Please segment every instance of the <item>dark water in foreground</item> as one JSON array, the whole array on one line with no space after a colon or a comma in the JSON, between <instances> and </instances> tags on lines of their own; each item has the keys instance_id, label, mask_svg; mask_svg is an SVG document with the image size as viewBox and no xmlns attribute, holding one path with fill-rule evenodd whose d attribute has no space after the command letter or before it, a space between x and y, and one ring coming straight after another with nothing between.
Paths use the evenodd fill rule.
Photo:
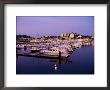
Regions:
<instances>
[{"instance_id":1,"label":"dark water in foreground","mask_svg":"<svg viewBox=\"0 0 110 90\"><path fill-rule=\"evenodd\" d=\"M16 74L94 74L94 47L92 46L88 46L90 47L84 47L80 48L73 52L69 58L65 60L62 61L61 64L59 64L57 59L49 59L41 58L31 57L19 56L16 60ZM57 66L57 70L55 70L55 63Z\"/></svg>"}]
</instances>

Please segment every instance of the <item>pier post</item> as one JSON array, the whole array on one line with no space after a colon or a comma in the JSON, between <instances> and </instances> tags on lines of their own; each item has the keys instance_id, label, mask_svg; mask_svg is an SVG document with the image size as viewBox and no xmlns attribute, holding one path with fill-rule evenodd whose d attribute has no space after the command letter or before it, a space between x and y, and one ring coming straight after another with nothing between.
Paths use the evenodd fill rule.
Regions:
<instances>
[{"instance_id":1,"label":"pier post","mask_svg":"<svg viewBox=\"0 0 110 90\"><path fill-rule=\"evenodd\" d=\"M61 64L61 51L59 51L59 64Z\"/></svg>"},{"instance_id":2,"label":"pier post","mask_svg":"<svg viewBox=\"0 0 110 90\"><path fill-rule=\"evenodd\" d=\"M27 48L28 47L24 46L24 50L27 50Z\"/></svg>"}]
</instances>

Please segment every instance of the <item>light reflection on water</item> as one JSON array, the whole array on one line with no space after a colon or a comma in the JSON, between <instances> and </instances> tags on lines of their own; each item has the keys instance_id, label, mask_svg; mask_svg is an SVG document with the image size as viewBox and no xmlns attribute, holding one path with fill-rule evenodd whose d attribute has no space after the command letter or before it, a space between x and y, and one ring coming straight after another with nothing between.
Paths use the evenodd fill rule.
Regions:
<instances>
[{"instance_id":1,"label":"light reflection on water","mask_svg":"<svg viewBox=\"0 0 110 90\"><path fill-rule=\"evenodd\" d=\"M18 56L16 62L16 74L94 74L94 47L92 46L88 46L90 47L84 47L80 48L72 53L70 57L67 59L62 60L59 64L59 59L52 59L42 58L32 57ZM21 53L21 52L25 53L30 51L19 50L21 51L17 51Z\"/></svg>"}]
</instances>

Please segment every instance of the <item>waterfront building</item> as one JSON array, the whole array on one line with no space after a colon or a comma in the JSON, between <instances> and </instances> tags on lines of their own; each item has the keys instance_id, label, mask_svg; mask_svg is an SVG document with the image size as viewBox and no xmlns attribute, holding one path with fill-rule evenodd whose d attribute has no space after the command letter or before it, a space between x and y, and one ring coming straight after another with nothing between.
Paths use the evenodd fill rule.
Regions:
<instances>
[{"instance_id":1,"label":"waterfront building","mask_svg":"<svg viewBox=\"0 0 110 90\"><path fill-rule=\"evenodd\" d=\"M70 33L70 37L69 35L70 38L74 38L74 33Z\"/></svg>"},{"instance_id":2,"label":"waterfront building","mask_svg":"<svg viewBox=\"0 0 110 90\"><path fill-rule=\"evenodd\" d=\"M65 35L63 33L59 36L63 37Z\"/></svg>"},{"instance_id":3,"label":"waterfront building","mask_svg":"<svg viewBox=\"0 0 110 90\"><path fill-rule=\"evenodd\" d=\"M69 39L70 40L74 38L75 37L74 33L63 33L62 32L61 37L67 40Z\"/></svg>"},{"instance_id":4,"label":"waterfront building","mask_svg":"<svg viewBox=\"0 0 110 90\"><path fill-rule=\"evenodd\" d=\"M29 41L33 43L37 42L37 40L36 39L32 39L32 40Z\"/></svg>"}]
</instances>

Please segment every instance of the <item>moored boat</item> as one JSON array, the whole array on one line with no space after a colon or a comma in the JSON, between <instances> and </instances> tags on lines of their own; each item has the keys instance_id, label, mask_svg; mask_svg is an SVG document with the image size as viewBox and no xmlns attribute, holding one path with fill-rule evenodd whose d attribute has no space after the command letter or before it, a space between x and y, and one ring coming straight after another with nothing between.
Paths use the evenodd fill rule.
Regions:
<instances>
[{"instance_id":1,"label":"moored boat","mask_svg":"<svg viewBox=\"0 0 110 90\"><path fill-rule=\"evenodd\" d=\"M32 53L39 52L40 50L40 49L36 47L33 47L30 49Z\"/></svg>"},{"instance_id":2,"label":"moored boat","mask_svg":"<svg viewBox=\"0 0 110 90\"><path fill-rule=\"evenodd\" d=\"M68 53L65 49L60 49L57 47L53 47L48 50L41 50L40 53L48 56L58 56L59 58L59 54L61 51L61 57L68 57L69 54Z\"/></svg>"}]
</instances>

